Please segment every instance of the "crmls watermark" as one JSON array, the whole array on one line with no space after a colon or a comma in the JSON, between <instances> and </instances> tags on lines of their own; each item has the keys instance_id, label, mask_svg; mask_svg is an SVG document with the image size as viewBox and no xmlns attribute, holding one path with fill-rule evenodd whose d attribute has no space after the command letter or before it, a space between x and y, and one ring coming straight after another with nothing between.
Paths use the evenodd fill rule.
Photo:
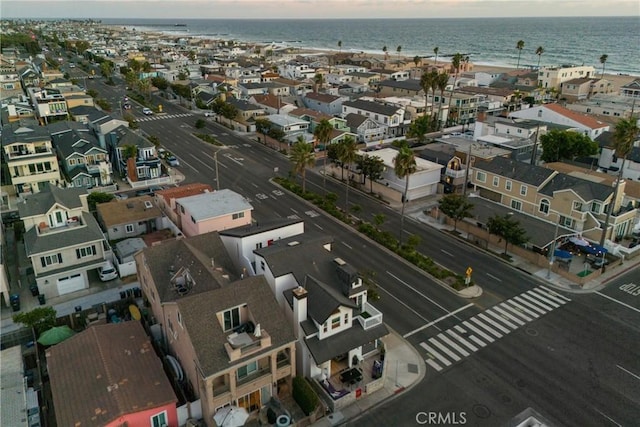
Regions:
<instances>
[{"instance_id":1,"label":"crmls watermark","mask_svg":"<svg viewBox=\"0 0 640 427\"><path fill-rule=\"evenodd\" d=\"M418 425L464 425L467 421L466 416L466 412L418 412L415 418Z\"/></svg>"}]
</instances>

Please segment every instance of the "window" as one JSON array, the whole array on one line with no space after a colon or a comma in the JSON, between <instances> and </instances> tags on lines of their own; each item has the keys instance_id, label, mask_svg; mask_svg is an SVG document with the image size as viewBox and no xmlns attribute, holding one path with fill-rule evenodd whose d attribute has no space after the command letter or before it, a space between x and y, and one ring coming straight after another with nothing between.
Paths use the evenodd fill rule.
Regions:
<instances>
[{"instance_id":1,"label":"window","mask_svg":"<svg viewBox=\"0 0 640 427\"><path fill-rule=\"evenodd\" d=\"M546 216L549 212L549 209L550 205L549 201L546 199L542 199L540 202L539 210L540 212L545 214Z\"/></svg>"},{"instance_id":2,"label":"window","mask_svg":"<svg viewBox=\"0 0 640 427\"><path fill-rule=\"evenodd\" d=\"M527 186L523 185L521 185L520 191L520 195L525 196L527 195Z\"/></svg>"},{"instance_id":3,"label":"window","mask_svg":"<svg viewBox=\"0 0 640 427\"><path fill-rule=\"evenodd\" d=\"M244 218L244 212L238 212L240 213L235 213L232 215L232 219L234 220L242 218Z\"/></svg>"},{"instance_id":4,"label":"window","mask_svg":"<svg viewBox=\"0 0 640 427\"><path fill-rule=\"evenodd\" d=\"M77 249L76 250L77 259L79 259L96 255L96 249L95 245Z\"/></svg>"},{"instance_id":5,"label":"window","mask_svg":"<svg viewBox=\"0 0 640 427\"><path fill-rule=\"evenodd\" d=\"M476 180L480 182L485 182L486 180L486 173L484 172L477 171L476 174Z\"/></svg>"},{"instance_id":6,"label":"window","mask_svg":"<svg viewBox=\"0 0 640 427\"><path fill-rule=\"evenodd\" d=\"M493 178L493 185L494 187L498 187L499 185L499 177L495 176Z\"/></svg>"},{"instance_id":7,"label":"window","mask_svg":"<svg viewBox=\"0 0 640 427\"><path fill-rule=\"evenodd\" d=\"M196 221L194 217L192 216L190 216L190 220L191 218L192 223L196 223Z\"/></svg>"},{"instance_id":8,"label":"window","mask_svg":"<svg viewBox=\"0 0 640 427\"><path fill-rule=\"evenodd\" d=\"M576 201L574 201L573 204L572 209L576 211L582 211L583 207L583 206L582 202Z\"/></svg>"},{"instance_id":9,"label":"window","mask_svg":"<svg viewBox=\"0 0 640 427\"><path fill-rule=\"evenodd\" d=\"M602 212L602 207L601 203L597 202L592 202L591 207L591 212L594 213L598 214Z\"/></svg>"},{"instance_id":10,"label":"window","mask_svg":"<svg viewBox=\"0 0 640 427\"><path fill-rule=\"evenodd\" d=\"M512 181L508 180L505 183L505 187L507 191L511 191L512 187Z\"/></svg>"},{"instance_id":11,"label":"window","mask_svg":"<svg viewBox=\"0 0 640 427\"><path fill-rule=\"evenodd\" d=\"M561 216L560 215L559 223L560 225L565 227L568 228L573 229L574 225L574 220L569 217Z\"/></svg>"},{"instance_id":12,"label":"window","mask_svg":"<svg viewBox=\"0 0 640 427\"><path fill-rule=\"evenodd\" d=\"M522 203L518 200L512 200L511 203L511 208L518 211L522 210Z\"/></svg>"},{"instance_id":13,"label":"window","mask_svg":"<svg viewBox=\"0 0 640 427\"><path fill-rule=\"evenodd\" d=\"M266 261L262 260L260 262L260 267L263 272L265 269L265 262Z\"/></svg>"},{"instance_id":14,"label":"window","mask_svg":"<svg viewBox=\"0 0 640 427\"><path fill-rule=\"evenodd\" d=\"M150 418L151 424L152 427L160 427L168 425L168 421L167 411L162 412L155 415Z\"/></svg>"},{"instance_id":15,"label":"window","mask_svg":"<svg viewBox=\"0 0 640 427\"><path fill-rule=\"evenodd\" d=\"M127 224L125 227L126 234L127 233L133 233L134 231L134 225L132 224Z\"/></svg>"},{"instance_id":16,"label":"window","mask_svg":"<svg viewBox=\"0 0 640 427\"><path fill-rule=\"evenodd\" d=\"M323 333L327 333L328 331L328 324L326 321L323 325Z\"/></svg>"},{"instance_id":17,"label":"window","mask_svg":"<svg viewBox=\"0 0 640 427\"><path fill-rule=\"evenodd\" d=\"M62 263L62 257L60 253L57 254L41 257L41 261L42 267L46 267L51 265L60 264Z\"/></svg>"},{"instance_id":18,"label":"window","mask_svg":"<svg viewBox=\"0 0 640 427\"><path fill-rule=\"evenodd\" d=\"M237 378L240 379L244 378L253 373L257 371L258 368L257 361L255 361L243 366L238 368L237 371Z\"/></svg>"},{"instance_id":19,"label":"window","mask_svg":"<svg viewBox=\"0 0 640 427\"><path fill-rule=\"evenodd\" d=\"M349 320L349 313L345 313L344 318L344 323L345 325L348 324Z\"/></svg>"},{"instance_id":20,"label":"window","mask_svg":"<svg viewBox=\"0 0 640 427\"><path fill-rule=\"evenodd\" d=\"M335 316L337 317L332 318L331 323L331 328L334 329L339 328L341 324L341 320L340 316Z\"/></svg>"},{"instance_id":21,"label":"window","mask_svg":"<svg viewBox=\"0 0 640 427\"><path fill-rule=\"evenodd\" d=\"M235 308L228 310L223 313L224 325L224 332L231 330L236 327L240 325L240 315L239 308L235 306Z\"/></svg>"}]
</instances>

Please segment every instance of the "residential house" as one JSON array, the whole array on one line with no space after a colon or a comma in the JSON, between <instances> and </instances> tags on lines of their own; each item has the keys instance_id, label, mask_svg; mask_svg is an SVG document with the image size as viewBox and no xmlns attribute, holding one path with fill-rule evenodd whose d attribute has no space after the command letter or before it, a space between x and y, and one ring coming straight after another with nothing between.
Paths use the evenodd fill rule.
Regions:
<instances>
[{"instance_id":1,"label":"residential house","mask_svg":"<svg viewBox=\"0 0 640 427\"><path fill-rule=\"evenodd\" d=\"M265 95L255 95L250 98L249 102L263 109L265 114L288 114L297 107L284 101L280 98L282 97L271 94L267 94Z\"/></svg>"},{"instance_id":2,"label":"residential house","mask_svg":"<svg viewBox=\"0 0 640 427\"><path fill-rule=\"evenodd\" d=\"M45 125L57 120L64 120L68 119L68 109L66 101L63 96L56 90L52 89L46 90L32 87L28 87L27 92L35 111L37 117L42 124Z\"/></svg>"},{"instance_id":3,"label":"residential house","mask_svg":"<svg viewBox=\"0 0 640 427\"><path fill-rule=\"evenodd\" d=\"M390 79L388 80L383 80L377 84L378 91L378 95L382 97L387 97L391 96L398 97L424 97L424 92L418 79L408 79L400 80Z\"/></svg>"},{"instance_id":4,"label":"residential house","mask_svg":"<svg viewBox=\"0 0 640 427\"><path fill-rule=\"evenodd\" d=\"M464 161L456 155L457 150L456 146L440 142L434 142L426 146L417 153L418 157L442 166L440 181L442 185L442 191L437 192L447 194L462 189L465 181L467 167Z\"/></svg>"},{"instance_id":5,"label":"residential house","mask_svg":"<svg viewBox=\"0 0 640 427\"><path fill-rule=\"evenodd\" d=\"M40 76L39 72L32 65L28 65L18 69L18 73L21 84L23 88L36 87L40 84Z\"/></svg>"},{"instance_id":6,"label":"residential house","mask_svg":"<svg viewBox=\"0 0 640 427\"><path fill-rule=\"evenodd\" d=\"M598 167L606 172L616 176L620 176L620 169L623 168L622 173L622 178L627 180L640 181L640 138L636 139L635 143L630 152L625 159L620 158L615 154L614 141L614 131L606 131L599 135L596 139L600 147L600 155L598 161Z\"/></svg>"},{"instance_id":7,"label":"residential house","mask_svg":"<svg viewBox=\"0 0 640 427\"><path fill-rule=\"evenodd\" d=\"M110 240L116 240L133 237L149 233L161 228L160 220L162 216L162 212L155 204L151 196L141 196L122 200L116 199L106 203L101 203L96 206L98 220Z\"/></svg>"},{"instance_id":8,"label":"residential house","mask_svg":"<svg viewBox=\"0 0 640 427\"><path fill-rule=\"evenodd\" d=\"M388 333L380 312L367 301L368 291L356 269L332 253L333 238L315 233L307 233L275 241L269 246L254 250L257 273L265 277L280 306L284 309L287 319L291 319L297 340L297 371L306 377L327 379L345 369L358 366L368 353L376 351L379 344L378 340Z\"/></svg>"},{"instance_id":9,"label":"residential house","mask_svg":"<svg viewBox=\"0 0 640 427\"><path fill-rule=\"evenodd\" d=\"M357 135L356 139L358 143L373 144L378 143L384 139L387 133L386 130L387 125L382 125L366 116L354 113L350 113L345 116L346 122L352 133Z\"/></svg>"},{"instance_id":10,"label":"residential house","mask_svg":"<svg viewBox=\"0 0 640 427\"><path fill-rule=\"evenodd\" d=\"M250 103L244 100L237 99L232 97L227 98L227 102L235 107L238 111L238 117L243 121L247 121L254 118L260 116L264 116L265 112L264 108L258 105Z\"/></svg>"},{"instance_id":11,"label":"residential house","mask_svg":"<svg viewBox=\"0 0 640 427\"><path fill-rule=\"evenodd\" d=\"M313 90L313 84L309 82L305 81L300 81L292 79L280 77L273 80L273 83L285 86L289 88L290 95L299 96L303 96L307 93Z\"/></svg>"},{"instance_id":12,"label":"residential house","mask_svg":"<svg viewBox=\"0 0 640 427\"><path fill-rule=\"evenodd\" d=\"M206 192L199 194L180 198L175 200L176 207L182 231L187 237L246 225L251 223L251 212L253 208L242 195L228 189L223 189L213 192Z\"/></svg>"},{"instance_id":13,"label":"residential house","mask_svg":"<svg viewBox=\"0 0 640 427\"><path fill-rule=\"evenodd\" d=\"M318 111L329 116L339 115L342 110L342 104L348 99L344 97L327 94L326 93L308 92L302 99L305 107L314 110Z\"/></svg>"},{"instance_id":14,"label":"residential house","mask_svg":"<svg viewBox=\"0 0 640 427\"><path fill-rule=\"evenodd\" d=\"M563 83L560 93L560 96L569 102L582 101L588 99L597 94L607 94L613 92L613 86L611 82L605 79L592 78L588 78L577 78L569 80Z\"/></svg>"},{"instance_id":15,"label":"residential house","mask_svg":"<svg viewBox=\"0 0 640 427\"><path fill-rule=\"evenodd\" d=\"M208 192L214 192L213 188L209 184L193 183L169 188L155 192L154 196L155 202L162 212L165 215L175 224L181 229L180 217L176 205L176 200L182 198Z\"/></svg>"},{"instance_id":16,"label":"residential house","mask_svg":"<svg viewBox=\"0 0 640 427\"><path fill-rule=\"evenodd\" d=\"M406 80L410 78L410 72L407 70L393 70L381 68L374 68L370 70L373 73L377 73L380 77L380 81L390 80L394 80L399 81Z\"/></svg>"},{"instance_id":17,"label":"residential house","mask_svg":"<svg viewBox=\"0 0 640 427\"><path fill-rule=\"evenodd\" d=\"M0 351L0 358L2 362L0 365L0 374L1 386L3 391L0 397L0 404L2 407L2 412L0 412L0 425L7 426L41 426L41 417L38 395L33 386L28 384L27 375L27 367L25 363L25 355L23 352L23 345L18 344L7 348L4 345Z\"/></svg>"},{"instance_id":18,"label":"residential house","mask_svg":"<svg viewBox=\"0 0 640 427\"><path fill-rule=\"evenodd\" d=\"M307 133L310 125L308 121L294 118L289 115L279 114L273 114L266 117L272 124L275 128L280 130L285 133L285 138L294 141L298 135Z\"/></svg>"},{"instance_id":19,"label":"residential house","mask_svg":"<svg viewBox=\"0 0 640 427\"><path fill-rule=\"evenodd\" d=\"M124 126L119 126L107 134L105 138L113 167L124 177L131 183L146 182L152 180L156 183L170 182L170 178L162 179L162 165L154 144Z\"/></svg>"},{"instance_id":20,"label":"residential house","mask_svg":"<svg viewBox=\"0 0 640 427\"><path fill-rule=\"evenodd\" d=\"M177 398L146 332L139 321L95 325L56 345L48 348L45 352L56 421L58 426L76 426L85 425L115 427L126 425L135 426L157 426L178 427Z\"/></svg>"},{"instance_id":21,"label":"residential house","mask_svg":"<svg viewBox=\"0 0 640 427\"><path fill-rule=\"evenodd\" d=\"M361 71L355 71L347 74L352 78L352 83L356 83L372 87L376 86L380 80L380 74L376 73Z\"/></svg>"},{"instance_id":22,"label":"residential house","mask_svg":"<svg viewBox=\"0 0 640 427\"><path fill-rule=\"evenodd\" d=\"M6 165L15 192L20 197L41 191L46 188L49 183L56 184L62 181L55 152L47 129L38 125L35 120L24 119L3 125L1 137L3 161Z\"/></svg>"},{"instance_id":23,"label":"residential house","mask_svg":"<svg viewBox=\"0 0 640 427\"><path fill-rule=\"evenodd\" d=\"M81 130L69 129L59 131L51 130L51 137L58 154L59 159L68 181L72 186L90 188L111 185L113 170L108 158L108 151L101 147L97 139L90 130L86 128Z\"/></svg>"},{"instance_id":24,"label":"residential house","mask_svg":"<svg viewBox=\"0 0 640 427\"><path fill-rule=\"evenodd\" d=\"M626 84L621 86L619 92L621 96L631 98L640 98L640 78L637 78L632 81Z\"/></svg>"},{"instance_id":25,"label":"residential house","mask_svg":"<svg viewBox=\"0 0 640 427\"><path fill-rule=\"evenodd\" d=\"M624 182L620 184L619 191L614 202L613 197L614 190L611 186L565 174L546 168L532 165L501 157L497 157L492 160L475 162L472 171L472 183L479 196L528 215L563 227L594 241L599 241L603 231L602 227L611 203L613 207L606 236L610 239L630 233L636 214L636 209L621 204L625 197Z\"/></svg>"},{"instance_id":26,"label":"residential house","mask_svg":"<svg viewBox=\"0 0 640 427\"><path fill-rule=\"evenodd\" d=\"M417 157L416 160L416 172L410 175L409 186L406 196L406 201L411 201L437 193L437 187L440 180L442 165ZM378 157L383 160L385 168L381 178L378 182L392 189L397 191L400 195L404 195L406 183L405 178L399 179L395 173L394 160L398 153L397 149L389 148L384 148L378 150L360 153Z\"/></svg>"},{"instance_id":27,"label":"residential house","mask_svg":"<svg viewBox=\"0 0 640 427\"><path fill-rule=\"evenodd\" d=\"M135 255L138 273L144 294L149 303L153 321L150 329L159 331L169 352L180 364L184 373L184 380L201 402L203 418L207 426L213 427L213 416L218 409L233 404L245 408L250 414L260 409L272 396L281 398L291 395L292 379L296 374L296 358L295 339L290 324L282 312L273 309L278 305L264 276L245 277L241 280L218 234L213 232L189 238L167 241L143 250Z\"/></svg>"},{"instance_id":28,"label":"residential house","mask_svg":"<svg viewBox=\"0 0 640 427\"><path fill-rule=\"evenodd\" d=\"M553 88L558 91L561 90L563 83L576 78L589 78L595 76L595 68L591 66L562 65L557 67L542 67L538 72L538 82L537 86L547 89Z\"/></svg>"},{"instance_id":29,"label":"residential house","mask_svg":"<svg viewBox=\"0 0 640 427\"><path fill-rule=\"evenodd\" d=\"M477 82L477 87L487 87L498 80L503 75L504 71L494 70L487 70L483 71L470 71L462 73L461 77L471 78Z\"/></svg>"},{"instance_id":30,"label":"residential house","mask_svg":"<svg viewBox=\"0 0 640 427\"><path fill-rule=\"evenodd\" d=\"M575 112L592 116L602 121L610 122L614 122L621 118L629 118L635 113L636 107L634 102L637 99L630 97L626 97L618 95L609 94L607 95L596 95L587 100L563 105L568 109Z\"/></svg>"},{"instance_id":31,"label":"residential house","mask_svg":"<svg viewBox=\"0 0 640 427\"><path fill-rule=\"evenodd\" d=\"M249 82L239 83L238 86L242 98L247 99L253 96L258 95L266 95L268 92L266 85L266 83L262 83L258 82ZM256 79L260 80L259 79L256 75Z\"/></svg>"},{"instance_id":32,"label":"residential house","mask_svg":"<svg viewBox=\"0 0 640 427\"><path fill-rule=\"evenodd\" d=\"M18 72L14 67L9 69L4 69L0 70L0 88L5 95L7 92L20 91L22 94L22 87L19 76Z\"/></svg>"},{"instance_id":33,"label":"residential house","mask_svg":"<svg viewBox=\"0 0 640 427\"><path fill-rule=\"evenodd\" d=\"M542 121L571 127L587 136L593 140L601 133L610 129L610 125L599 120L587 114L581 114L570 110L558 104L546 104L542 105L537 105L531 108L515 111L509 114L510 117Z\"/></svg>"},{"instance_id":34,"label":"residential house","mask_svg":"<svg viewBox=\"0 0 640 427\"><path fill-rule=\"evenodd\" d=\"M342 109L342 117L346 118L347 115L352 113L365 116L386 127L386 137L396 137L404 135L406 131L405 126L409 126L405 121L405 115L404 108L371 101L356 100L354 101L344 101Z\"/></svg>"},{"instance_id":35,"label":"residential house","mask_svg":"<svg viewBox=\"0 0 640 427\"><path fill-rule=\"evenodd\" d=\"M97 222L89 212L86 189L78 188L61 189L49 183L47 188L36 194L31 195L18 204L18 209L25 228L24 241L26 254L30 261L40 293L50 297L62 295L89 288L88 272L102 266L105 259L111 259L112 252Z\"/></svg>"},{"instance_id":36,"label":"residential house","mask_svg":"<svg viewBox=\"0 0 640 427\"><path fill-rule=\"evenodd\" d=\"M31 119L35 118L34 110L31 106L29 102L21 102L13 102L5 104L1 107L0 114L0 120L6 124L21 120L22 119ZM0 100L2 96L0 93Z\"/></svg>"},{"instance_id":37,"label":"residential house","mask_svg":"<svg viewBox=\"0 0 640 427\"><path fill-rule=\"evenodd\" d=\"M278 65L278 73L285 78L296 80L312 79L316 75L316 70L308 65L297 61L293 61Z\"/></svg>"}]
</instances>

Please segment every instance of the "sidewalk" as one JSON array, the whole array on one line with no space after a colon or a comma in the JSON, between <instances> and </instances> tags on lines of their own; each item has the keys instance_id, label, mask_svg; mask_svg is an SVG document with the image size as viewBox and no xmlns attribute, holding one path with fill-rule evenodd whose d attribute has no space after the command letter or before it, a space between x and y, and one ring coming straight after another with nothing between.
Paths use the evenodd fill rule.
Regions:
<instances>
[{"instance_id":1,"label":"sidewalk","mask_svg":"<svg viewBox=\"0 0 640 427\"><path fill-rule=\"evenodd\" d=\"M410 389L424 378L426 371L425 362L416 349L412 346L397 333L389 328L391 333L382 339L385 345L386 352L385 359L384 384L383 388L360 399L342 410L334 412L312 424L316 427L327 427L341 425L353 420L367 411L386 403Z\"/></svg>"}]
</instances>

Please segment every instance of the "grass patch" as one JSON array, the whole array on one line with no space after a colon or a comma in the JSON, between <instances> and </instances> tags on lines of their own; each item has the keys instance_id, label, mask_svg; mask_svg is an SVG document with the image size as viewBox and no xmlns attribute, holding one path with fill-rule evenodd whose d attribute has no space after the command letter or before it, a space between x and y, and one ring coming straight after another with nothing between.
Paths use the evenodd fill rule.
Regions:
<instances>
[{"instance_id":1,"label":"grass patch","mask_svg":"<svg viewBox=\"0 0 640 427\"><path fill-rule=\"evenodd\" d=\"M222 146L223 144L219 142L212 136L208 134L194 133L193 134L193 135L205 142L218 146Z\"/></svg>"},{"instance_id":2,"label":"grass patch","mask_svg":"<svg viewBox=\"0 0 640 427\"><path fill-rule=\"evenodd\" d=\"M577 274L578 277L585 277L591 274L593 272L590 270L584 270L578 273Z\"/></svg>"}]
</instances>

